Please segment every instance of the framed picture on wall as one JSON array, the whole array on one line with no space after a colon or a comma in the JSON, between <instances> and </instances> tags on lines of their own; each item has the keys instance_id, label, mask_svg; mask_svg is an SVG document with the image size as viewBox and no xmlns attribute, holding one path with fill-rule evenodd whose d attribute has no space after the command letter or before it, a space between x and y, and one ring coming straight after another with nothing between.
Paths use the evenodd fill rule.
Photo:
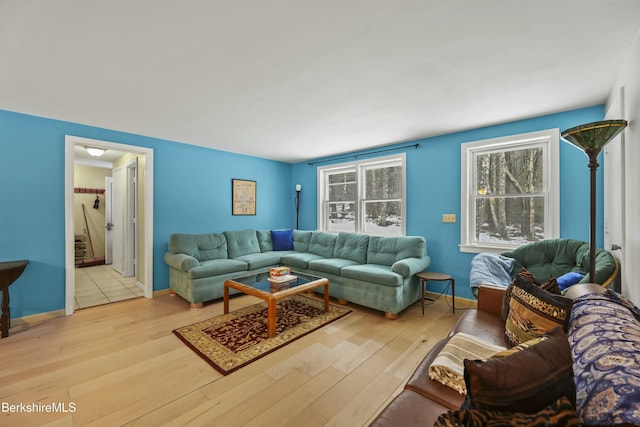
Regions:
<instances>
[{"instance_id":1,"label":"framed picture on wall","mask_svg":"<svg viewBox=\"0 0 640 427\"><path fill-rule=\"evenodd\" d=\"M232 179L232 215L256 215L256 181L239 179Z\"/></svg>"}]
</instances>

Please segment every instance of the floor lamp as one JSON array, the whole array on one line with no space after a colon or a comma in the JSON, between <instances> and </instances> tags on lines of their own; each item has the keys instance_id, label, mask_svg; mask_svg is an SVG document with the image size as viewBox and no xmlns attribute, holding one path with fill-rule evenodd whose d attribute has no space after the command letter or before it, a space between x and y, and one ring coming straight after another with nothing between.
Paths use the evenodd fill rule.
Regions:
<instances>
[{"instance_id":1,"label":"floor lamp","mask_svg":"<svg viewBox=\"0 0 640 427\"><path fill-rule=\"evenodd\" d=\"M295 187L296 191L295 203L296 215L296 229L299 229L299 220L300 200L300 195L302 187L302 185L297 183Z\"/></svg>"},{"instance_id":2,"label":"floor lamp","mask_svg":"<svg viewBox=\"0 0 640 427\"><path fill-rule=\"evenodd\" d=\"M595 283L596 225L596 173L598 166L597 158L603 147L627 127L627 121L623 120L605 120L586 124L574 127L566 130L561 134L562 138L579 148L583 150L589 159L588 167L590 171L590 246L589 282Z\"/></svg>"}]
</instances>

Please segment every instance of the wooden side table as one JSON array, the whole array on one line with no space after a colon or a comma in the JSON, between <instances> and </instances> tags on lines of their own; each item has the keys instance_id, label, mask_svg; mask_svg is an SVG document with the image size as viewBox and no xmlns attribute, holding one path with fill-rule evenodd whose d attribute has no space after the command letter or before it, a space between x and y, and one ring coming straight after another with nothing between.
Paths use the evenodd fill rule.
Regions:
<instances>
[{"instance_id":1,"label":"wooden side table","mask_svg":"<svg viewBox=\"0 0 640 427\"><path fill-rule=\"evenodd\" d=\"M0 262L0 289L2 292L2 306L1 304L2 313L0 319L1 338L8 337L10 325L9 289L9 285L13 283L22 273L29 262L28 260L19 260L21 261Z\"/></svg>"},{"instance_id":2,"label":"wooden side table","mask_svg":"<svg viewBox=\"0 0 640 427\"><path fill-rule=\"evenodd\" d=\"M424 315L425 288L427 281L438 281L451 282L451 287L452 305L454 316L455 314L455 281L452 276L443 273L435 272L424 271L416 274L420 281L421 287L422 297L421 301L422 307L422 315Z\"/></svg>"}]
</instances>

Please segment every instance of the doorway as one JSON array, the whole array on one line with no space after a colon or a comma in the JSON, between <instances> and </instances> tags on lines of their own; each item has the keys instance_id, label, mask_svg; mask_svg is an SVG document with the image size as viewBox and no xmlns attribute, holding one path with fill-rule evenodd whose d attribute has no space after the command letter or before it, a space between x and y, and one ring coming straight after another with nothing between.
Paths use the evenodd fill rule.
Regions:
<instances>
[{"instance_id":1,"label":"doorway","mask_svg":"<svg viewBox=\"0 0 640 427\"><path fill-rule=\"evenodd\" d=\"M126 252L133 257L129 264L131 278L123 281L133 293L137 286L146 298L153 298L153 278L152 274L153 260L153 149L67 135L65 139L65 225L66 282L65 311L68 316L76 310L75 293L76 289L75 246L75 232L76 228L74 212L74 161L76 157L75 149L89 147L126 153L130 153L123 167L126 177L128 188L134 190L135 195L130 197L125 203L123 209L128 209L127 218L131 218L132 223L120 224L120 230L124 233L128 228L128 237L131 244L128 248L123 248L122 253ZM109 271L96 271L95 275L109 278ZM105 179L105 189L112 187ZM105 227L109 227L110 221L105 220ZM139 174L145 178L138 182ZM90 270L84 269L88 275ZM140 209L137 203L140 199ZM104 265L99 268L105 269ZM141 159L139 164L137 158Z\"/></svg>"}]
</instances>

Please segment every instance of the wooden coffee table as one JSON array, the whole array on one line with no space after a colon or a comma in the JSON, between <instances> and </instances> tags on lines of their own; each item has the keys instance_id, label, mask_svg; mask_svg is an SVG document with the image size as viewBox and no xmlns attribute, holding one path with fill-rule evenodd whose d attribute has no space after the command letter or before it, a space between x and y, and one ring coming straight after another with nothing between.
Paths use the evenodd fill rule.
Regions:
<instances>
[{"instance_id":1,"label":"wooden coffee table","mask_svg":"<svg viewBox=\"0 0 640 427\"><path fill-rule=\"evenodd\" d=\"M293 295L303 293L324 285L324 308L325 312L329 312L329 283L328 279L296 272L292 271L291 274L296 276L296 279L283 283L275 284L267 280L269 277L269 273L262 273L226 280L224 283L224 312L226 315L229 311L229 289L233 288L243 293L257 297L267 301L268 305L268 338L274 337L276 329L276 305L278 301Z\"/></svg>"}]
</instances>

